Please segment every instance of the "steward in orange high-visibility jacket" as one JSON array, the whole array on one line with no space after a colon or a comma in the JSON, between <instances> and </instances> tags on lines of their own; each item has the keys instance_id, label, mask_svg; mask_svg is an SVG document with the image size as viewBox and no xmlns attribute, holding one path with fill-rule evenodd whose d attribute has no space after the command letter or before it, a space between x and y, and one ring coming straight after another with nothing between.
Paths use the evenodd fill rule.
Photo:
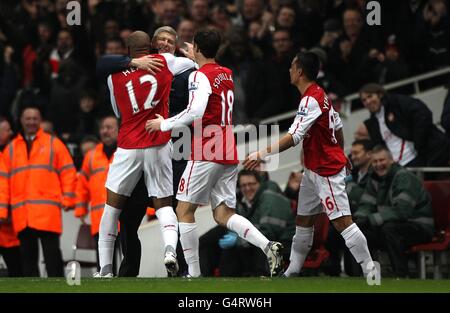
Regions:
<instances>
[{"instance_id":1,"label":"steward in orange high-visibility jacket","mask_svg":"<svg viewBox=\"0 0 450 313\"><path fill-rule=\"evenodd\" d=\"M24 267L24 276L39 276L38 259L38 239L40 239L43 249L48 277L64 276L61 250L59 246L59 237L62 232L62 219L61 208L65 210L73 209L75 203L76 171L69 151L61 140L52 135L45 133L40 127L41 115L38 107L31 106L23 108L20 118L23 131L16 136L4 150L5 165L10 179L10 201L13 225L21 244L21 251Z\"/></svg>"},{"instance_id":2,"label":"steward in orange high-visibility jacket","mask_svg":"<svg viewBox=\"0 0 450 313\"><path fill-rule=\"evenodd\" d=\"M27 227L62 234L62 228L61 207L74 207L75 203L76 171L70 154L63 142L54 136L49 135L39 128L29 154L27 152L27 145L21 133L5 148L4 157L8 172L10 177L12 218L15 231L18 233Z\"/></svg>"},{"instance_id":3,"label":"steward in orange high-visibility jacket","mask_svg":"<svg viewBox=\"0 0 450 313\"><path fill-rule=\"evenodd\" d=\"M95 148L87 153L83 161L82 167L79 173L76 191L77 198L75 210L75 217L85 217L88 213L88 206L90 209L91 231L92 236L96 236L99 231L99 226L106 200L106 189L105 184L108 172L110 162L112 161L113 155L109 159L103 149L105 144L101 143L98 143Z\"/></svg>"},{"instance_id":4,"label":"steward in orange high-visibility jacket","mask_svg":"<svg viewBox=\"0 0 450 313\"><path fill-rule=\"evenodd\" d=\"M8 276L13 277L22 276L19 245L20 243L13 229L9 212L9 183L8 174L3 159L3 155L0 150L0 253L5 261L8 271Z\"/></svg>"}]
</instances>

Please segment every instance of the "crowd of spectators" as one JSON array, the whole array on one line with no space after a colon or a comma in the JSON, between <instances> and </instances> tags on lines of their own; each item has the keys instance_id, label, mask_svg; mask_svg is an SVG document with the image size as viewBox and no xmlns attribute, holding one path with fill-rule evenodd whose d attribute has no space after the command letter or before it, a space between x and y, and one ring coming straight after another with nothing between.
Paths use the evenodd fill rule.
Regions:
<instances>
[{"instance_id":1,"label":"crowd of spectators","mask_svg":"<svg viewBox=\"0 0 450 313\"><path fill-rule=\"evenodd\" d=\"M79 1L81 10L81 25L67 25L67 0L8 0L0 2L0 115L11 118L15 127L20 104L28 102L40 103L44 113L44 119L52 125L53 131L67 143L72 153L86 135L96 135L96 123L100 117L111 112L109 101L105 88L95 75L96 60L103 54L126 54L125 38L134 30L143 30L151 34L158 26L169 25L178 31L178 47L191 40L195 30L201 27L216 27L224 34L224 43L217 57L218 61L234 70L235 88L234 123L256 123L261 119L294 109L299 99L298 91L290 85L288 69L294 54L299 50L314 50L321 58L319 81L327 89L332 100L339 101L343 96L356 91L368 81L382 84L448 65L450 58L450 28L448 22L448 3L444 0L381 1L381 25L370 26L366 21L366 0L325 0L319 1L297 0L223 0L219 1L197 0L138 0L122 1L88 0Z\"/></svg>"}]
</instances>

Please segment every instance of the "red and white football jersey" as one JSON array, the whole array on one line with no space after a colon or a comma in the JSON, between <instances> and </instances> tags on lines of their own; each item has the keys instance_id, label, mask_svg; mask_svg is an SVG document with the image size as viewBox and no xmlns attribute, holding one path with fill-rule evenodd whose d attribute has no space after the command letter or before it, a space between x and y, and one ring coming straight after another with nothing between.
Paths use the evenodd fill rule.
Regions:
<instances>
[{"instance_id":1,"label":"red and white football jersey","mask_svg":"<svg viewBox=\"0 0 450 313\"><path fill-rule=\"evenodd\" d=\"M191 73L189 79L189 103L187 108L183 112L164 121L161 125L161 130L165 131L181 125L189 125L193 122L194 133L192 137L192 142L191 159L196 160L209 161L224 164L238 164L237 150L232 127L232 114L234 98L234 86L231 70L216 63L209 63L204 65L198 70Z\"/></svg>"},{"instance_id":2,"label":"red and white football jersey","mask_svg":"<svg viewBox=\"0 0 450 313\"><path fill-rule=\"evenodd\" d=\"M195 66L194 62L186 58L177 58L169 54L154 54L153 56L162 60L165 65L160 71L153 75L146 71L131 67L126 70L108 76L108 85L113 109L116 115L121 118L121 124L119 129L118 142L118 147L125 149L138 149L161 145L166 143L170 140L171 136L170 132L162 132L160 131L149 133L145 129L145 124L147 120L156 118L156 113L166 118L168 117L168 102L173 76Z\"/></svg>"},{"instance_id":3,"label":"red and white football jersey","mask_svg":"<svg viewBox=\"0 0 450 313\"><path fill-rule=\"evenodd\" d=\"M303 139L304 166L322 176L331 176L337 174L346 164L346 158L343 150L339 145L335 137L335 131L342 128L342 122L337 112L335 112L323 89L315 83L308 87L301 99L296 117L288 132L292 135L295 146Z\"/></svg>"}]
</instances>

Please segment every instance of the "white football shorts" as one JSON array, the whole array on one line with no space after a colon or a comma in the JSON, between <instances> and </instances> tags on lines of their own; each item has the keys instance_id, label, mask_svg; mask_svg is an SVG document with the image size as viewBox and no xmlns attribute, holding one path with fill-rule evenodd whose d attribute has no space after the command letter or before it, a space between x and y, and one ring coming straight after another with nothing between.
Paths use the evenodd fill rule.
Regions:
<instances>
[{"instance_id":1,"label":"white football shorts","mask_svg":"<svg viewBox=\"0 0 450 313\"><path fill-rule=\"evenodd\" d=\"M327 177L324 177L306 168L301 182L298 200L297 214L300 215L307 216L319 214L325 212L331 220L344 216L351 215L349 203L345 187L345 183L344 179L346 175L346 168L344 167L340 172L335 175Z\"/></svg>"},{"instance_id":2,"label":"white football shorts","mask_svg":"<svg viewBox=\"0 0 450 313\"><path fill-rule=\"evenodd\" d=\"M176 199L186 202L204 205L210 201L213 210L222 203L231 208L236 208L236 193L237 171L237 164L227 165L213 162L203 161L191 161L188 162L180 181L178 188Z\"/></svg>"},{"instance_id":3,"label":"white football shorts","mask_svg":"<svg viewBox=\"0 0 450 313\"><path fill-rule=\"evenodd\" d=\"M164 145L140 149L127 149L117 148L112 162L110 165L105 186L110 190L118 194L126 196L130 196L143 173L148 192L149 197L163 198L173 196L172 156L172 142L170 141Z\"/></svg>"}]
</instances>

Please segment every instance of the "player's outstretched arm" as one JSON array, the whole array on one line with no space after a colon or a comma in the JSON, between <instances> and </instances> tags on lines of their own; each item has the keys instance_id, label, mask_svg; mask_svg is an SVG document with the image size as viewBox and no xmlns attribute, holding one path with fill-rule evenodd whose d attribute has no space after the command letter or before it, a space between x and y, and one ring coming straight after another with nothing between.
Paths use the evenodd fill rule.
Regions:
<instances>
[{"instance_id":1,"label":"player's outstretched arm","mask_svg":"<svg viewBox=\"0 0 450 313\"><path fill-rule=\"evenodd\" d=\"M210 83L206 75L198 71L190 73L189 82L189 89L190 93L189 98L189 104L187 108L180 113L168 119L164 120L162 117L157 115L157 119L147 120L145 127L148 132L158 131L168 131L181 126L187 126L192 124L196 120L203 117L205 111L208 103L209 97L212 92Z\"/></svg>"},{"instance_id":2,"label":"player's outstretched arm","mask_svg":"<svg viewBox=\"0 0 450 313\"><path fill-rule=\"evenodd\" d=\"M273 144L265 149L255 152L251 154L244 160L243 164L244 168L249 169L247 170L252 170L257 167L260 163L268 157L268 156L277 154L282 152L288 149L294 145L294 141L292 135L288 133L281 138L277 143Z\"/></svg>"},{"instance_id":3,"label":"player's outstretched arm","mask_svg":"<svg viewBox=\"0 0 450 313\"><path fill-rule=\"evenodd\" d=\"M144 70L148 71L150 74L155 75L155 73L160 71L160 68L164 66L162 60L155 58L151 56L144 56L140 58L133 58L133 59L128 56L122 55L105 55L100 57L97 63L96 71L97 73L97 77L102 81L106 80L108 75L125 70L131 66Z\"/></svg>"}]
</instances>

